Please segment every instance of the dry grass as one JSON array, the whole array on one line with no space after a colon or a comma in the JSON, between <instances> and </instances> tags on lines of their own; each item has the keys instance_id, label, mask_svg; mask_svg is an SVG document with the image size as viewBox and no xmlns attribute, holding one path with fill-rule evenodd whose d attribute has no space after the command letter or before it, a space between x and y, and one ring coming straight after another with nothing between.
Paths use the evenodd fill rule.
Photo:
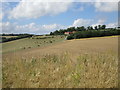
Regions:
<instances>
[{"instance_id":1,"label":"dry grass","mask_svg":"<svg viewBox=\"0 0 120 90\"><path fill-rule=\"evenodd\" d=\"M14 52L3 54L3 87L24 88L50 88L48 87L55 88L53 87L62 88L79 88L111 88L118 87L118 64L117 41L117 37L114 37L110 38L102 38L86 40L77 40L67 41L50 46L49 46L42 48L37 48L26 50L15 52Z\"/></svg>"},{"instance_id":2,"label":"dry grass","mask_svg":"<svg viewBox=\"0 0 120 90\"><path fill-rule=\"evenodd\" d=\"M25 58L13 60L12 61L8 60L4 60L3 65L3 87L16 88L56 88L79 88L77 87L84 88L113 88L117 87L118 80L117 82L118 76L117 70L118 64L117 56L111 53L111 54L106 53L102 54L99 53L95 54L82 54L76 59L73 61L70 57L72 56L68 53L66 53L60 56L56 55L46 55L41 58L31 58L30 60Z\"/></svg>"}]
</instances>

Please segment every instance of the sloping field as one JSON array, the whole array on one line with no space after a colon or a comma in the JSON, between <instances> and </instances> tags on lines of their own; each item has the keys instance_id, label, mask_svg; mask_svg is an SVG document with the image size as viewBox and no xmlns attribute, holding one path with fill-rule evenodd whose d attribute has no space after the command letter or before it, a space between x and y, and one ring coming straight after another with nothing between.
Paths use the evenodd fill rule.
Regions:
<instances>
[{"instance_id":1,"label":"sloping field","mask_svg":"<svg viewBox=\"0 0 120 90\"><path fill-rule=\"evenodd\" d=\"M30 57L35 57L48 54L59 54L67 52L72 53L70 54L75 55L83 53L97 53L110 52L110 51L114 53L117 53L118 51L118 37L116 36L112 36L114 37L106 37L96 38L80 39L72 40L64 41L60 43L58 43L44 47L37 48L33 48L29 49L16 52L10 53L7 55L11 54L16 55L18 54L18 56L23 57L21 56Z\"/></svg>"},{"instance_id":2,"label":"sloping field","mask_svg":"<svg viewBox=\"0 0 120 90\"><path fill-rule=\"evenodd\" d=\"M54 43L60 42L60 41L64 40L64 36L53 36L49 37L51 36L47 37L49 36L44 36L45 37L44 38L43 37L43 36L36 36L31 38L26 38L12 41L8 42L2 44L2 50L3 48L2 52L4 53L11 52L9 53L14 52L16 52L20 50L31 49L32 48L41 47L53 44ZM40 39L42 38L43 38L43 39Z\"/></svg>"},{"instance_id":3,"label":"sloping field","mask_svg":"<svg viewBox=\"0 0 120 90\"><path fill-rule=\"evenodd\" d=\"M23 50L22 50L15 52L10 52L3 54L3 87L12 87L19 88L17 87L28 88L36 88L43 87L41 88L50 87L65 88L70 87L68 88L74 87L79 88L77 87L84 88L104 88L102 87L111 88L118 87L118 58L118 37L103 37L99 38L81 39L76 40L64 41L60 43L55 43L55 44L44 47L40 47Z\"/></svg>"}]
</instances>

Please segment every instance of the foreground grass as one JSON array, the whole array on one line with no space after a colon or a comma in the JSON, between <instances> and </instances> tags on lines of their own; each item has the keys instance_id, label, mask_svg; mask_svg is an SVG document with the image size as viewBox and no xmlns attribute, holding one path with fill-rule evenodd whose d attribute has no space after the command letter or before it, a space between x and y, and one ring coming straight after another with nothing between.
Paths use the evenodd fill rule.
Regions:
<instances>
[{"instance_id":1,"label":"foreground grass","mask_svg":"<svg viewBox=\"0 0 120 90\"><path fill-rule=\"evenodd\" d=\"M13 88L56 88L81 88L110 88L119 87L117 86L118 82L118 74L117 70L118 64L118 60L117 55L111 52L105 52L105 53L85 54L80 54L78 58L77 56L77 59L71 59L71 54L69 53L65 53L61 55L50 54L52 55L47 54L40 58L34 58L34 57L30 59L25 58L13 59L14 60L4 59L3 57L3 88L8 88L6 87Z\"/></svg>"}]
</instances>

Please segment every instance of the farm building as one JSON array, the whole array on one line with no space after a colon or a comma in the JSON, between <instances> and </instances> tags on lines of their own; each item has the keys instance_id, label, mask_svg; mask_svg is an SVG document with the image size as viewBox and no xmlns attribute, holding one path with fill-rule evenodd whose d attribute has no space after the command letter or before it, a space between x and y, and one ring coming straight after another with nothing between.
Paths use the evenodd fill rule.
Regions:
<instances>
[{"instance_id":1,"label":"farm building","mask_svg":"<svg viewBox=\"0 0 120 90\"><path fill-rule=\"evenodd\" d=\"M65 32L64 34L68 35L76 32L77 31L74 31L70 32Z\"/></svg>"}]
</instances>

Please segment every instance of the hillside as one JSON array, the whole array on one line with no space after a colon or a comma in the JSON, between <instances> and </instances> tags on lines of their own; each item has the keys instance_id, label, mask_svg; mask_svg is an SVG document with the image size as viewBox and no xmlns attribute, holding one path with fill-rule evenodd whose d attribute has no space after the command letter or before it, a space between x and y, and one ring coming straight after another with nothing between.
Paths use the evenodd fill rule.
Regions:
<instances>
[{"instance_id":1,"label":"hillside","mask_svg":"<svg viewBox=\"0 0 120 90\"><path fill-rule=\"evenodd\" d=\"M112 87L117 87L118 79L117 64L118 66L118 39L117 35L112 37L91 38L87 39L80 39L65 41L43 47L39 47L22 50L21 50L14 52L4 53L3 56L3 87L13 87L32 88L36 88L40 87L43 88L48 87L52 88L54 87L63 88L70 87L91 88L96 87L100 88L107 87L111 88Z\"/></svg>"}]
</instances>

